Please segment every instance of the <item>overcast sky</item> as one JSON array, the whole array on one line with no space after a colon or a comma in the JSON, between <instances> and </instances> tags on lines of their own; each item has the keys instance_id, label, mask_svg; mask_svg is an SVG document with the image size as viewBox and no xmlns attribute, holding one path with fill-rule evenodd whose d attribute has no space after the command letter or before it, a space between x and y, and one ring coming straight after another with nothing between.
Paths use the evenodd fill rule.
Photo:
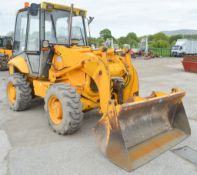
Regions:
<instances>
[{"instance_id":1,"label":"overcast sky","mask_svg":"<svg viewBox=\"0 0 197 175\"><path fill-rule=\"evenodd\" d=\"M75 7L83 8L87 10L89 16L94 16L95 18L94 22L91 25L91 32L93 36L99 36L99 31L105 28L109 28L112 32L115 37L123 36L130 32L135 32L140 36L148 34L152 34L157 32L165 30L188 29L197 29L197 0L47 0L49 1L68 5L74 3ZM14 30L15 15L17 10L23 7L25 0L1 0L0 11L0 36ZM38 0L29 0L29 2L34 2L38 3L42 1Z\"/></svg>"}]
</instances>

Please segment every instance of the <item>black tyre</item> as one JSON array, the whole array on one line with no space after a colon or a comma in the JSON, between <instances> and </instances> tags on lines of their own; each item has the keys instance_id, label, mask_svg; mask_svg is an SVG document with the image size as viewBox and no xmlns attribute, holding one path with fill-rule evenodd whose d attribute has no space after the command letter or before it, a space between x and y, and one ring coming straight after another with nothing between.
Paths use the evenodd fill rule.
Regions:
<instances>
[{"instance_id":1,"label":"black tyre","mask_svg":"<svg viewBox=\"0 0 197 175\"><path fill-rule=\"evenodd\" d=\"M53 84L48 90L45 97L45 110L47 114L50 126L54 129L53 130L59 134L63 135L68 134L72 134L77 131L80 127L83 119L82 105L80 100L80 96L72 86L65 84Z\"/></svg>"},{"instance_id":2,"label":"black tyre","mask_svg":"<svg viewBox=\"0 0 197 175\"><path fill-rule=\"evenodd\" d=\"M18 73L15 73L8 78L7 89L7 94L8 102L11 110L12 109L14 111L23 111L30 107L30 105L32 98L32 90L29 83L24 76Z\"/></svg>"}]
</instances>

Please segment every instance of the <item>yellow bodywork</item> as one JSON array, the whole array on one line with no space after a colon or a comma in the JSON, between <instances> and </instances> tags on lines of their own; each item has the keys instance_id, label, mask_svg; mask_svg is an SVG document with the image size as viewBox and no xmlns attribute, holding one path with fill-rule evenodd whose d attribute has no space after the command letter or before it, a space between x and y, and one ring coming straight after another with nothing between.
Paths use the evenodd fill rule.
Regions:
<instances>
[{"instance_id":1,"label":"yellow bodywork","mask_svg":"<svg viewBox=\"0 0 197 175\"><path fill-rule=\"evenodd\" d=\"M93 51L88 47L83 48L75 46L72 48L67 48L63 46L58 46L58 44L55 48L55 53L49 73L49 79L41 79L37 78L32 79L29 73L28 66L23 57L17 57L9 62L10 74L12 74L14 69L15 68L26 75L32 81L35 95L44 98L48 89L50 85L61 82L68 83L75 87L78 93L82 96L81 100L83 104L83 109L84 111L92 109L96 107L100 107L102 113L107 112L107 108L108 104L111 99L112 82L111 79L113 77L124 77L125 81L129 80L129 76L134 78L128 82L127 87L125 87L124 94L123 98L125 103L130 97L132 97L139 92L138 76L135 69L131 63L131 59L129 53L124 57L115 54L114 50L109 50L105 53L101 51ZM93 91L90 87L91 81L95 83L98 89L97 92Z\"/></svg>"},{"instance_id":2,"label":"yellow bodywork","mask_svg":"<svg viewBox=\"0 0 197 175\"><path fill-rule=\"evenodd\" d=\"M18 56L13 59L14 60L9 61L8 66L9 64L9 70L10 74L13 74L14 73L14 69L16 69L20 72L26 74L30 73L29 72L29 69L27 64L25 60L22 56Z\"/></svg>"},{"instance_id":3,"label":"yellow bodywork","mask_svg":"<svg viewBox=\"0 0 197 175\"><path fill-rule=\"evenodd\" d=\"M12 50L11 50L0 48L0 54L3 54L7 56L9 60L12 56Z\"/></svg>"},{"instance_id":4,"label":"yellow bodywork","mask_svg":"<svg viewBox=\"0 0 197 175\"><path fill-rule=\"evenodd\" d=\"M185 111L182 102L185 92L178 89L173 89L171 93L154 92L148 97L143 98L139 96L139 82L137 73L132 61L129 50L125 49L118 53L113 49L102 48L97 50L94 50L87 46L78 46L75 44L70 44L69 46L53 44L55 45L40 50L45 54L40 54L41 61L46 60L42 56L50 55L46 62L47 66L47 75L42 72L35 75L31 73L30 67L23 54L12 59L9 63L10 76L16 72L22 73L31 85L32 89L32 95L45 98L45 108L49 109L48 112L51 120L56 126L61 125L63 114L64 105L57 96L53 94L47 99L47 91L51 89L49 87L58 83L70 85L75 89L82 99L80 99L83 107L82 111L87 111L92 109L99 108L102 116L95 128L95 131L100 148L104 154L114 163L124 169L130 171L144 164L180 142L191 134L191 132ZM42 2L41 8L48 11L55 9L71 11L77 15L86 16L86 11L81 9L75 8L71 10L71 7ZM11 83L8 87L9 101L14 102L17 94L14 86Z\"/></svg>"},{"instance_id":5,"label":"yellow bodywork","mask_svg":"<svg viewBox=\"0 0 197 175\"><path fill-rule=\"evenodd\" d=\"M93 51L88 47L79 47L75 46L71 48L67 48L63 46L58 46L58 44L55 48L55 53L49 73L49 80L37 79L32 79L30 75L28 75L30 71L29 72L28 66L24 58L21 56L16 57L9 62L9 66L10 74L13 74L14 70L15 69L29 77L32 82L34 86L34 91L35 95L41 97L45 97L46 92L51 84L62 82L71 84L72 86L76 88L77 92L82 96L83 110L88 110L92 109L96 107L100 107L102 113L107 112L107 108L108 104L111 99L111 90L112 86L111 77L124 77L126 82L129 77L133 77L131 81L128 84L124 91L124 103L131 97L138 93L139 89L138 78L136 71L134 67L131 63L131 59L129 53L124 57L122 57L116 54L113 49L107 51L107 52L98 51ZM97 86L98 92L92 91L90 87L91 78Z\"/></svg>"},{"instance_id":6,"label":"yellow bodywork","mask_svg":"<svg viewBox=\"0 0 197 175\"><path fill-rule=\"evenodd\" d=\"M63 5L52 3L46 2L42 2L41 5L41 9L47 10L49 11L53 9L55 9L69 11L71 10L71 7L69 6ZM75 13L77 15L86 16L87 13L88 12L82 9L77 8L73 8L73 13Z\"/></svg>"},{"instance_id":7,"label":"yellow bodywork","mask_svg":"<svg viewBox=\"0 0 197 175\"><path fill-rule=\"evenodd\" d=\"M51 117L52 122L56 124L57 125L58 125L62 122L63 108L62 104L61 103L57 97L55 96L51 96L53 97L50 97L48 104L50 119Z\"/></svg>"},{"instance_id":8,"label":"yellow bodywork","mask_svg":"<svg viewBox=\"0 0 197 175\"><path fill-rule=\"evenodd\" d=\"M11 83L9 83L7 88L8 94L8 98L11 103L14 103L16 99L16 87Z\"/></svg>"}]
</instances>

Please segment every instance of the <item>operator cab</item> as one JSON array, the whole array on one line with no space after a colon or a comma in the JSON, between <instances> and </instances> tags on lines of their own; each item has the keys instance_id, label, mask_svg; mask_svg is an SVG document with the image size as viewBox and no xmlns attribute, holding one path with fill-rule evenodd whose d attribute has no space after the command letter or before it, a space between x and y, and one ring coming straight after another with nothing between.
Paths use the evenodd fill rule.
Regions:
<instances>
[{"instance_id":1,"label":"operator cab","mask_svg":"<svg viewBox=\"0 0 197 175\"><path fill-rule=\"evenodd\" d=\"M19 56L25 57L27 61L31 75L36 76L41 76L45 77L47 76L44 70L46 67L47 61L49 56L54 56L50 53L51 49L54 45L65 45L66 47L79 46L87 46L86 23L85 16L86 18L86 11L79 9L71 7L54 4L44 2L40 4L31 4L30 7L28 3L25 4L25 8L20 10L19 11L16 18L13 53L14 57ZM46 48L50 49L47 53Z\"/></svg>"}]
</instances>

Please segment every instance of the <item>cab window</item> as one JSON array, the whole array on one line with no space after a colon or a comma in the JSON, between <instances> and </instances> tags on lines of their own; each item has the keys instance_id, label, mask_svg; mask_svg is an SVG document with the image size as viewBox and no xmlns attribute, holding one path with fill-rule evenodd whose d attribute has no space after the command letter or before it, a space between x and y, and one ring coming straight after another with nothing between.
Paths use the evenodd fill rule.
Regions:
<instances>
[{"instance_id":1,"label":"cab window","mask_svg":"<svg viewBox=\"0 0 197 175\"><path fill-rule=\"evenodd\" d=\"M35 52L40 50L40 41L39 37L40 39L39 34L39 13L35 16L29 15L29 29L28 33L27 46L27 51L35 51Z\"/></svg>"},{"instance_id":2,"label":"cab window","mask_svg":"<svg viewBox=\"0 0 197 175\"><path fill-rule=\"evenodd\" d=\"M26 39L27 23L27 11L23 11L25 12L20 12L17 17L15 31L14 47L13 49L14 55L16 55L22 53L24 50L25 52L26 43Z\"/></svg>"}]
</instances>

